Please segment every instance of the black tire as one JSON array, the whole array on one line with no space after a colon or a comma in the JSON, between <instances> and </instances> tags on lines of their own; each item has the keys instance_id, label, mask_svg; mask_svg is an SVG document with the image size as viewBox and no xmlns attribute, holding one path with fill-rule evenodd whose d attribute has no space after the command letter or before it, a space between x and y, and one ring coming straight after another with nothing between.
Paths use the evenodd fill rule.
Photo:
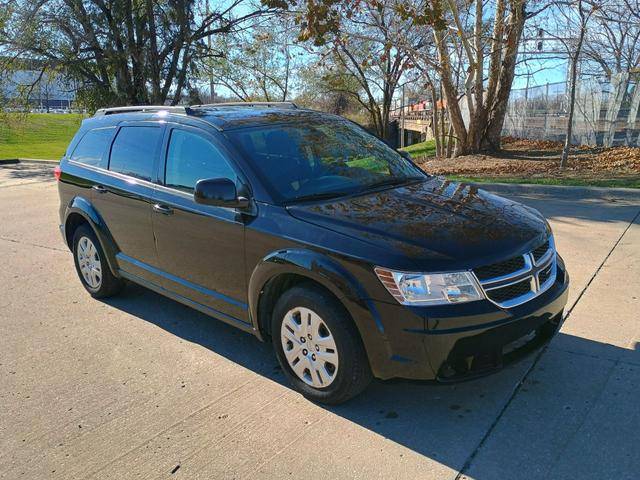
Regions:
<instances>
[{"instance_id":1,"label":"black tire","mask_svg":"<svg viewBox=\"0 0 640 480\"><path fill-rule=\"evenodd\" d=\"M327 404L340 404L359 394L368 386L372 379L372 375L365 350L356 327L343 305L327 292L313 284L302 284L285 292L278 301L274 309L271 325L272 342L279 362L283 371L293 386L307 398L315 402ZM317 388L306 383L293 371L284 353L281 337L281 329L286 314L292 310L301 307L311 310L320 316L335 341L339 362L335 377L327 387Z\"/></svg>"},{"instance_id":2,"label":"black tire","mask_svg":"<svg viewBox=\"0 0 640 480\"><path fill-rule=\"evenodd\" d=\"M122 289L124 282L113 275L107 262L106 257L98 239L93 230L88 224L82 224L75 230L73 238L73 250L74 262L77 273L84 287L93 298L104 298L112 296L116 294ZM83 238L88 239L95 247L97 259L100 262L101 278L98 287L90 285L84 277L80 267L78 252L80 243Z\"/></svg>"}]
</instances>

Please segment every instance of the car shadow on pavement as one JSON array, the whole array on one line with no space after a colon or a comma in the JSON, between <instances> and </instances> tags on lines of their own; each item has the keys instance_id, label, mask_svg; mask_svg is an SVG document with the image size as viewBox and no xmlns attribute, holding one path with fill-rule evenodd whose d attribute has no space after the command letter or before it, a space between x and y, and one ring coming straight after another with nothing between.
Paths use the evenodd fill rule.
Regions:
<instances>
[{"instance_id":1,"label":"car shadow on pavement","mask_svg":"<svg viewBox=\"0 0 640 480\"><path fill-rule=\"evenodd\" d=\"M440 385L428 382L398 380L388 381L376 381L362 394L341 406L321 407L389 440L455 469L460 469L513 398L514 392L529 395L528 400L534 404L582 390L581 383L589 383L594 360L613 363L624 358L640 366L637 344L634 351L561 333L555 337L540 363L550 355L571 355L571 361L553 361L553 381L542 380L536 375L519 384L538 354L533 354L495 374L471 381L448 385ZM275 358L270 345L232 327L139 286L129 284L122 294L105 302L110 305L155 325L180 338L200 345L255 373L290 388ZM555 428L552 418L545 419L543 414L537 422L551 430Z\"/></svg>"}]
</instances>

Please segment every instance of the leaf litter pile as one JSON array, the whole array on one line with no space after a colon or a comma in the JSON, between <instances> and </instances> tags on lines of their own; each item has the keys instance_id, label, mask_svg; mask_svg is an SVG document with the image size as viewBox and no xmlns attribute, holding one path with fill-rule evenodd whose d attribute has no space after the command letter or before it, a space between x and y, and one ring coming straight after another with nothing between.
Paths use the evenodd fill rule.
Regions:
<instances>
[{"instance_id":1,"label":"leaf litter pile","mask_svg":"<svg viewBox=\"0 0 640 480\"><path fill-rule=\"evenodd\" d=\"M504 137L502 146L503 150L497 155L474 154L451 159L426 158L416 160L428 173L439 175L455 175L505 177L536 177L540 178L559 177L568 177L589 179L628 178L640 177L640 148L622 146L609 148L580 146L572 148L567 168L563 171L559 170L560 157L563 146L561 142L521 139Z\"/></svg>"}]
</instances>

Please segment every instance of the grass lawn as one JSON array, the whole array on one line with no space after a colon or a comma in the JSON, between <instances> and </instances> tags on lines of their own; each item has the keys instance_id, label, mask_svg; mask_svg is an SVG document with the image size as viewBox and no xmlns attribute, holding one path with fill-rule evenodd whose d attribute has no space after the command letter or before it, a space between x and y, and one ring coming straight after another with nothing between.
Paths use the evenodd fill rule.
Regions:
<instances>
[{"instance_id":1,"label":"grass lawn","mask_svg":"<svg viewBox=\"0 0 640 480\"><path fill-rule=\"evenodd\" d=\"M418 159L425 157L431 157L435 156L436 145L435 144L435 140L429 140L427 141L418 143L405 147L402 149L410 154L413 158Z\"/></svg>"},{"instance_id":2,"label":"grass lawn","mask_svg":"<svg viewBox=\"0 0 640 480\"><path fill-rule=\"evenodd\" d=\"M52 114L0 113L0 159L27 158L59 160L64 153L69 142L79 127L84 116L80 114Z\"/></svg>"}]
</instances>

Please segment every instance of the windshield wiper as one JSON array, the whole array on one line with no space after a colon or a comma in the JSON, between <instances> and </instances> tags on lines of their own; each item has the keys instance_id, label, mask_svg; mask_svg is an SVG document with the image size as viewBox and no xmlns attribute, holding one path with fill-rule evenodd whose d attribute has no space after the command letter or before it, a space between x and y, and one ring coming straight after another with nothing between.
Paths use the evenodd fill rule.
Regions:
<instances>
[{"instance_id":1,"label":"windshield wiper","mask_svg":"<svg viewBox=\"0 0 640 480\"><path fill-rule=\"evenodd\" d=\"M391 178L365 185L358 189L347 191L334 191L314 193L295 197L285 202L287 204L308 201L330 199L356 194L387 186L403 185L409 183L423 180L423 177L415 176L413 177L405 177L401 178L397 177Z\"/></svg>"},{"instance_id":2,"label":"windshield wiper","mask_svg":"<svg viewBox=\"0 0 640 480\"><path fill-rule=\"evenodd\" d=\"M336 198L348 195L353 193L353 191L333 191L329 192L322 192L305 195L298 196L286 201L287 204L308 201L329 199Z\"/></svg>"},{"instance_id":3,"label":"windshield wiper","mask_svg":"<svg viewBox=\"0 0 640 480\"><path fill-rule=\"evenodd\" d=\"M401 185L424 179L421 177L415 176L413 177L402 177L404 178L395 177L365 185L361 191L369 190L387 186L394 186Z\"/></svg>"}]
</instances>

